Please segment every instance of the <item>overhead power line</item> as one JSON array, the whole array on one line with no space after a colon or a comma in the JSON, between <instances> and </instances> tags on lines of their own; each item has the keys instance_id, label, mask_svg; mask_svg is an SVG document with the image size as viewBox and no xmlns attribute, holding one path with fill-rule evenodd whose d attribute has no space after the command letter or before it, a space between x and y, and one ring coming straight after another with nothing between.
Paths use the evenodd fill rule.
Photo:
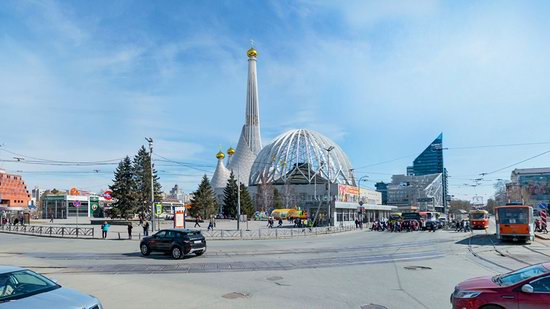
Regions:
<instances>
[{"instance_id":1,"label":"overhead power line","mask_svg":"<svg viewBox=\"0 0 550 309\"><path fill-rule=\"evenodd\" d=\"M509 168L517 165L528 161L544 155L550 153L550 149L546 151L536 155L520 161L504 167L502 168L500 168L491 172L486 173L482 173L479 175L484 176L496 173Z\"/></svg>"}]
</instances>

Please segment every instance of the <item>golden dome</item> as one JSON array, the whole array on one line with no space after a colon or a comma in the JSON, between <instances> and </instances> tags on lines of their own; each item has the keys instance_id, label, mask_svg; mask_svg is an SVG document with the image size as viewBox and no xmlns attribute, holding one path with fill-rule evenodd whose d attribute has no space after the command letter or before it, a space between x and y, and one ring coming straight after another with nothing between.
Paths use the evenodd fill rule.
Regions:
<instances>
[{"instance_id":1,"label":"golden dome","mask_svg":"<svg viewBox=\"0 0 550 309\"><path fill-rule=\"evenodd\" d=\"M219 159L224 159L225 155L222 151L220 151L216 154L216 158Z\"/></svg>"},{"instance_id":2,"label":"golden dome","mask_svg":"<svg viewBox=\"0 0 550 309\"><path fill-rule=\"evenodd\" d=\"M236 151L231 146L227 151L228 155L234 155Z\"/></svg>"},{"instance_id":3,"label":"golden dome","mask_svg":"<svg viewBox=\"0 0 550 309\"><path fill-rule=\"evenodd\" d=\"M247 56L250 57L257 57L257 51L255 49L251 47L247 52Z\"/></svg>"}]
</instances>

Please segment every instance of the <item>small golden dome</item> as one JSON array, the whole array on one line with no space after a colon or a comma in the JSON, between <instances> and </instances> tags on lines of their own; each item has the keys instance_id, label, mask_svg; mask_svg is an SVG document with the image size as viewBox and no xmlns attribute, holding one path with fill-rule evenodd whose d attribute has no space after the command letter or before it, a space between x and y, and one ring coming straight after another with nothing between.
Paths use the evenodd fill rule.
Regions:
<instances>
[{"instance_id":1,"label":"small golden dome","mask_svg":"<svg viewBox=\"0 0 550 309\"><path fill-rule=\"evenodd\" d=\"M254 48L250 48L247 52L247 56L250 57L257 57L257 52Z\"/></svg>"},{"instance_id":2,"label":"small golden dome","mask_svg":"<svg viewBox=\"0 0 550 309\"><path fill-rule=\"evenodd\" d=\"M223 159L225 158L225 154L221 151L220 151L216 154L216 158L219 159Z\"/></svg>"},{"instance_id":3,"label":"small golden dome","mask_svg":"<svg viewBox=\"0 0 550 309\"><path fill-rule=\"evenodd\" d=\"M227 150L228 155L230 155L230 156L235 154L236 150L231 147Z\"/></svg>"}]
</instances>

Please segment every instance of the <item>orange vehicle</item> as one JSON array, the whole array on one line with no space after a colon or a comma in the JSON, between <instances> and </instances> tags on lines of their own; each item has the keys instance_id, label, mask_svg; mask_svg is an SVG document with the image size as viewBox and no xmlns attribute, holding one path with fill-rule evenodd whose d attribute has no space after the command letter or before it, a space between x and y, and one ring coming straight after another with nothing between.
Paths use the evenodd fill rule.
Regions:
<instances>
[{"instance_id":1,"label":"orange vehicle","mask_svg":"<svg viewBox=\"0 0 550 309\"><path fill-rule=\"evenodd\" d=\"M299 218L303 220L307 219L307 212L302 210L290 209L276 209L272 211L271 215L275 220L279 220L279 219L283 220L294 219Z\"/></svg>"},{"instance_id":2,"label":"orange vehicle","mask_svg":"<svg viewBox=\"0 0 550 309\"><path fill-rule=\"evenodd\" d=\"M470 225L472 229L487 229L489 226L489 215L488 211L484 210L471 210L469 213L469 217Z\"/></svg>"},{"instance_id":3,"label":"orange vehicle","mask_svg":"<svg viewBox=\"0 0 550 309\"><path fill-rule=\"evenodd\" d=\"M495 207L496 229L497 238L503 240L511 240L515 241L522 240L526 242L534 240L534 222L533 209L531 206L521 205L506 205L506 206Z\"/></svg>"}]
</instances>

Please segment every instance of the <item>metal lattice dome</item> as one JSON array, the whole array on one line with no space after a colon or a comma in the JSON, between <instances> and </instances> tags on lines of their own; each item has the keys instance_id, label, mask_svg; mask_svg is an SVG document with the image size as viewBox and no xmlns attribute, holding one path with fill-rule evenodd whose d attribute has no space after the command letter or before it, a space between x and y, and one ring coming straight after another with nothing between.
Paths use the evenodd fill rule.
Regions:
<instances>
[{"instance_id":1,"label":"metal lattice dome","mask_svg":"<svg viewBox=\"0 0 550 309\"><path fill-rule=\"evenodd\" d=\"M347 156L337 144L327 137L315 131L302 129L295 129L287 132L279 136L270 144L264 147L259 153L252 167L250 175L250 185L257 185L265 183L283 184L287 183L296 184L310 184L316 182L321 183L326 181L329 176L332 183L351 185L355 185L351 170L352 166ZM329 154L331 160L326 160Z\"/></svg>"}]
</instances>

